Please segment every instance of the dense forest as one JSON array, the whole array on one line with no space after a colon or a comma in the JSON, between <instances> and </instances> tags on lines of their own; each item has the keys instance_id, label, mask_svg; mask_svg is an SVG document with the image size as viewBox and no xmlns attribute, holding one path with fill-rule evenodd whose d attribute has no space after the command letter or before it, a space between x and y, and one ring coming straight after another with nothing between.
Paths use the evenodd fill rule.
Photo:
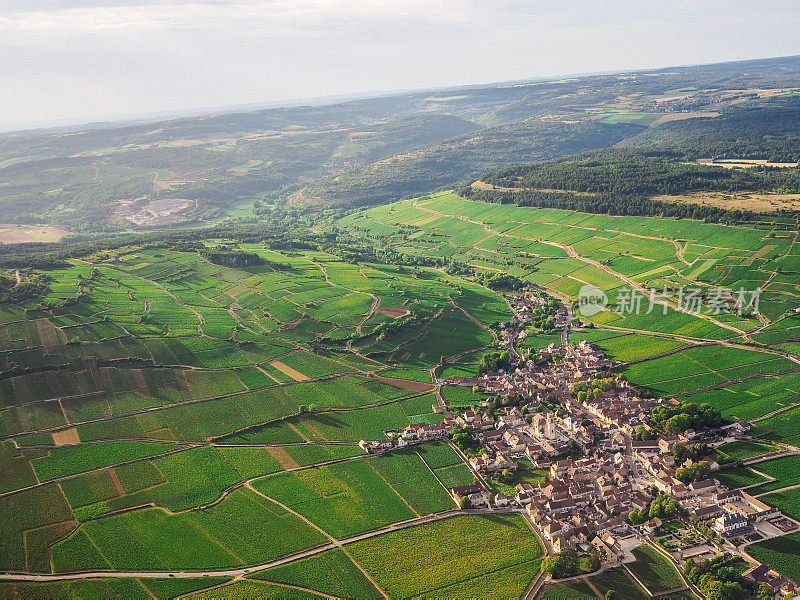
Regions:
<instances>
[{"instance_id":1,"label":"dense forest","mask_svg":"<svg viewBox=\"0 0 800 600\"><path fill-rule=\"evenodd\" d=\"M226 247L219 247L202 250L201 253L209 262L223 266L234 268L242 268L264 264L264 260L259 254L252 252L247 252Z\"/></svg>"},{"instance_id":2,"label":"dense forest","mask_svg":"<svg viewBox=\"0 0 800 600\"><path fill-rule=\"evenodd\" d=\"M526 190L518 193L498 192L476 189L466 184L456 187L456 193L467 199L489 202L504 203L515 203L521 206L564 209L601 214L623 215L660 216L676 218L702 219L712 222L735 222L749 218L749 215L740 211L733 211L715 207L692 204L676 204L664 202L641 196L620 196L609 194L601 194L591 197L568 193L553 193Z\"/></svg>"},{"instance_id":3,"label":"dense forest","mask_svg":"<svg viewBox=\"0 0 800 600\"><path fill-rule=\"evenodd\" d=\"M758 165L748 168L728 168L695 162L699 158L757 159L789 163L800 157L800 107L792 100L755 107L732 108L722 116L712 119L692 119L661 124L616 146L530 165L512 167L482 175L480 181L502 189L495 190L463 184L456 189L461 196L476 200L552 208L566 208L596 213L652 215L715 220L734 220L745 218L747 214L713 206L659 201L655 196L688 194L694 192L777 192L787 194L800 193L800 169Z\"/></svg>"},{"instance_id":4,"label":"dense forest","mask_svg":"<svg viewBox=\"0 0 800 600\"><path fill-rule=\"evenodd\" d=\"M538 189L551 189L598 194L637 195L673 194L699 190L717 191L760 190L780 188L790 191L800 188L800 177L797 170L772 168L728 169L720 167L685 162L673 155L659 151L624 149L610 149L526 167L515 167L487 175L481 180L496 186Z\"/></svg>"},{"instance_id":5,"label":"dense forest","mask_svg":"<svg viewBox=\"0 0 800 600\"><path fill-rule=\"evenodd\" d=\"M645 131L636 137L620 142L620 147L657 148L664 152L689 160L704 158L729 159L740 158L765 159L771 162L800 162L800 96L791 96L783 100L773 101L765 106L746 106L742 108L730 109L715 119L693 119L664 123Z\"/></svg>"}]
</instances>

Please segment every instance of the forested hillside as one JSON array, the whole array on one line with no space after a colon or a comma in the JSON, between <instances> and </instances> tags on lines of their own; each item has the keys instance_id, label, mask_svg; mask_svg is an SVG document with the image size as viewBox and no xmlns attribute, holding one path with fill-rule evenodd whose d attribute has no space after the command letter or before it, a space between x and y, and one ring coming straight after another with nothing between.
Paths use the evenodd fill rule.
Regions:
<instances>
[{"instance_id":1,"label":"forested hillside","mask_svg":"<svg viewBox=\"0 0 800 600\"><path fill-rule=\"evenodd\" d=\"M462 196L485 201L554 208L565 208L611 214L661 215L719 220L744 218L747 213L775 212L793 214L800 208L800 171L797 164L800 135L800 111L795 98L775 100L728 108L717 118L690 119L659 124L610 148L525 166L517 166L485 174L475 183L458 187Z\"/></svg>"},{"instance_id":2,"label":"forested hillside","mask_svg":"<svg viewBox=\"0 0 800 600\"><path fill-rule=\"evenodd\" d=\"M414 195L427 191L446 188L466 178L475 176L498 165L547 160L596 148L604 148L641 131L643 126L632 124L611 124L590 122L575 124L530 120L523 122L484 129L473 133L426 145L368 165L359 169L320 179L291 197L290 204L296 206L315 204L369 205Z\"/></svg>"},{"instance_id":3,"label":"forested hillside","mask_svg":"<svg viewBox=\"0 0 800 600\"><path fill-rule=\"evenodd\" d=\"M777 100L765 106L749 106L739 109L730 109L716 119L695 119L669 122L649 129L637 136L619 143L623 147L656 148L664 152L674 153L688 160L704 158L742 158L765 159L771 162L797 162L800 158L800 97L794 96L781 100Z\"/></svg>"},{"instance_id":4,"label":"forested hillside","mask_svg":"<svg viewBox=\"0 0 800 600\"><path fill-rule=\"evenodd\" d=\"M407 93L318 106L301 106L120 125L109 124L0 135L0 208L6 228L0 227L0 241L54 240L66 232L80 233L212 224L227 220L252 220L288 200L292 208L372 204L443 189L492 169L547 160L609 146L658 147L686 159L758 155L771 160L790 161L797 158L794 145L800 86L800 58L793 57L652 71ZM62 229L19 232L18 225L54 226Z\"/></svg>"},{"instance_id":5,"label":"forested hillside","mask_svg":"<svg viewBox=\"0 0 800 600\"><path fill-rule=\"evenodd\" d=\"M743 561L702 573L693 561L713 548L742 551L798 582L800 370L800 174L798 146L800 60L794 58L389 96L318 107L296 107L155 123L0 135L0 466L0 598L391 598L528 598L543 573L583 572L546 590L539 600L609 596L683 598L690 588L664 552L693 547L686 580L705 591L725 579L732 598L764 598L739 575ZM592 536L658 522L664 526L617 567L582 543ZM745 488L760 500L747 515L783 513L719 545L708 516L753 497L731 494ZM549 544L545 532L563 532L553 516L577 526ZM624 532L626 545L643 539Z\"/></svg>"}]
</instances>

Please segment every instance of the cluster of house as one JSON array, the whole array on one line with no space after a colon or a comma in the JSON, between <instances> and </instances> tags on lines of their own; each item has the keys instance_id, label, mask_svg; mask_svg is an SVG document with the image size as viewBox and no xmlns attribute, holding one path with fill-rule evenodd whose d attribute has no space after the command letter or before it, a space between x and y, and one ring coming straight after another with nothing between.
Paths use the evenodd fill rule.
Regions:
<instances>
[{"instance_id":1,"label":"cluster of house","mask_svg":"<svg viewBox=\"0 0 800 600\"><path fill-rule=\"evenodd\" d=\"M751 581L758 586L763 584L768 586L773 594L792 598L798 593L798 586L793 582L789 580L770 568L766 565L762 564L751 568L743 573L743 577Z\"/></svg>"},{"instance_id":2,"label":"cluster of house","mask_svg":"<svg viewBox=\"0 0 800 600\"><path fill-rule=\"evenodd\" d=\"M592 380L613 363L583 341L574 346L549 346L539 354L547 360L527 361L525 365L471 379L459 378L444 383L479 386L484 393L525 399L523 405L491 410L487 400L479 410L469 409L438 424L419 423L391 433L389 439L359 442L366 452L382 452L410 444L445 437L453 427L471 427L482 443L480 454L469 459L471 469L489 476L519 467L519 461L526 457L535 467L549 469L550 480L539 484L519 483L513 496L499 493L492 497L481 482L449 490L458 505L467 497L471 506L514 506L523 508L556 553L570 547L587 550L593 546L601 550L607 561L620 561L624 555L616 536L631 530L626 518L636 509L645 513L657 491L676 499L692 515L726 537L735 537L749 531L755 522L780 516L779 511L741 490L729 490L713 477L686 484L677 479L677 468L692 466L691 459L678 465L674 451L675 443L701 440L694 432L648 440L636 440L633 435L639 426L648 424L653 407L676 401L640 398L624 379L616 379L612 389L589 395L582 403L572 397L573 384ZM657 517L637 526L644 535L654 532L662 523ZM584 458L558 460L573 449L576 441L584 448ZM746 433L750 425L741 422L728 425L726 434ZM755 568L750 574L763 580L770 578L768 569L763 573ZM772 577L770 586L786 585L778 578ZM535 303L542 299L532 296L523 301ZM515 307L520 315L527 313L521 304ZM712 472L720 467L711 461Z\"/></svg>"},{"instance_id":3,"label":"cluster of house","mask_svg":"<svg viewBox=\"0 0 800 600\"><path fill-rule=\"evenodd\" d=\"M534 414L514 405L490 416L469 410L455 418L457 426L473 426L483 441L483 453L470 459L471 468L489 475L518 468L518 460L525 456L537 467L550 469L550 480L539 484L518 483L514 497L498 493L494 498L495 506L522 506L557 553L568 547L586 550L593 545L601 549L609 562L624 558L616 536L631 529L626 519L633 509L646 512L656 490L678 500L691 514L725 537L735 537L752 530L752 523L780 516L779 511L741 490L729 490L713 477L686 484L676 478L678 468L692 466L690 458L678 465L673 453L675 443L705 441L692 430L680 436L661 436L652 440L636 440L632 437L639 425L647 425L653 407L676 401L640 398L625 381L615 381L615 388L579 404L568 391L574 383L594 378L604 365L613 365L585 341L573 347L550 346L541 353L550 360L543 368L531 361L523 368L485 375L476 382L486 392L541 400L546 394L556 396L559 405L556 410L542 409L538 402L527 403L538 408ZM586 451L585 459L550 461L565 453L569 440L579 441ZM477 484L470 491L472 505L489 504L488 494ZM662 522L654 517L637 526L645 535L656 531ZM750 425L740 422L726 426L728 436L747 433ZM720 468L713 460L710 465L712 471ZM776 586L781 580L772 578Z\"/></svg>"},{"instance_id":4,"label":"cluster of house","mask_svg":"<svg viewBox=\"0 0 800 600\"><path fill-rule=\"evenodd\" d=\"M549 481L537 484L520 483L516 487L517 493L510 501L523 506L531 518L557 553L569 547L586 549L587 544L594 543L595 538L621 533L629 529L624 517L635 507L645 507L649 500L644 495L634 490L628 481L624 464L612 455L587 457L574 461L570 459L551 463ZM612 561L620 559L620 552L606 552L607 560ZM611 542L612 549L617 547Z\"/></svg>"},{"instance_id":5,"label":"cluster of house","mask_svg":"<svg viewBox=\"0 0 800 600\"><path fill-rule=\"evenodd\" d=\"M546 349L539 351L539 356L551 362L545 367L540 366L529 360L524 367L516 367L508 372L487 373L473 381L486 393L513 396L522 395L530 397L553 394L563 399L570 397L569 388L572 383L586 380L600 371L602 367L613 367L617 362L605 358L601 352L594 350L590 344L584 340L574 346L562 347L551 343ZM473 382L465 380L465 385Z\"/></svg>"},{"instance_id":6,"label":"cluster of house","mask_svg":"<svg viewBox=\"0 0 800 600\"><path fill-rule=\"evenodd\" d=\"M646 425L650 412L660 401L637 397L626 381L617 382L616 393L608 397L603 397L595 399L587 399L583 405L587 413L601 422L605 429L609 429L616 432L624 432L632 433L639 425Z\"/></svg>"},{"instance_id":7,"label":"cluster of house","mask_svg":"<svg viewBox=\"0 0 800 600\"><path fill-rule=\"evenodd\" d=\"M779 516L779 511L741 490L729 490L716 479L708 478L691 483L685 484L676 478L677 469L682 466L691 466L691 459L687 459L682 465L677 463L674 457L673 448L675 443L688 441L686 436L672 436L646 441L632 441L633 456L639 469L641 485L650 485L681 502L682 506L700 521L711 521L710 526L720 534L726 537L735 537L750 530L753 523ZM712 471L719 469L719 465L712 461L709 466Z\"/></svg>"},{"instance_id":8,"label":"cluster of house","mask_svg":"<svg viewBox=\"0 0 800 600\"><path fill-rule=\"evenodd\" d=\"M472 459L472 467L490 474L509 468L516 468L516 460L524 456L540 467L549 468L549 458L567 452L571 440L586 448L602 450L626 449L625 433L632 434L636 427L644 423L657 400L638 398L625 380L616 380L613 388L602 393L595 399L581 403L572 398L571 388L575 383L589 380L596 376L604 366L613 366L613 361L606 360L584 340L575 346L562 347L551 344L539 354L549 360L545 363L530 361L523 367L504 372L486 374L475 381L484 392L506 396L526 398L528 407L536 407L537 412L527 412L518 406L507 407L501 412L469 410L454 418L454 424L463 427L468 425L478 432L483 442L483 454ZM555 409L546 408L546 400L555 397L557 404Z\"/></svg>"},{"instance_id":9,"label":"cluster of house","mask_svg":"<svg viewBox=\"0 0 800 600\"><path fill-rule=\"evenodd\" d=\"M505 323L501 324L498 339L500 345L511 348L515 342L522 342L528 335L526 328L533 319L534 311L545 306L547 302L545 298L536 295L527 290L521 293L516 293L506 296L515 313L508 327ZM569 318L565 308L560 307L555 314L555 327L563 327Z\"/></svg>"},{"instance_id":10,"label":"cluster of house","mask_svg":"<svg viewBox=\"0 0 800 600\"><path fill-rule=\"evenodd\" d=\"M377 454L406 447L410 444L446 438L452 426L452 423L445 423L431 424L422 422L412 424L401 430L394 432L387 432L388 437L377 440L360 440L359 445L365 452Z\"/></svg>"},{"instance_id":11,"label":"cluster of house","mask_svg":"<svg viewBox=\"0 0 800 600\"><path fill-rule=\"evenodd\" d=\"M527 290L519 294L514 294L509 298L509 302L514 309L515 315L512 319L512 324L517 324L524 325L528 323L532 320L534 311L547 305L547 299L537 294L530 290ZM568 321L569 317L565 307L559 304L555 314L555 327L563 327Z\"/></svg>"}]
</instances>

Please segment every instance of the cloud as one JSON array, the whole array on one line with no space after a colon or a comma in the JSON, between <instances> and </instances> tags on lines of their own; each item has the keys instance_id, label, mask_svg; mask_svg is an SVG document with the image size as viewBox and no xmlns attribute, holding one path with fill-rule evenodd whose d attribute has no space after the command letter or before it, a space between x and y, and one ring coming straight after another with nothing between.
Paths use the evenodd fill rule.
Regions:
<instances>
[{"instance_id":1,"label":"cloud","mask_svg":"<svg viewBox=\"0 0 800 600\"><path fill-rule=\"evenodd\" d=\"M211 1L173 2L161 1L137 2L132 0L115 2L99 1L76 1L65 7L54 2L34 2L13 8L0 15L0 31L41 31L78 32L127 29L178 29L234 26L269 27L273 30L289 26L314 29L332 24L404 21L408 20L458 23L469 11L468 2L460 0L314 0L262 0L253 2L229 1Z\"/></svg>"},{"instance_id":2,"label":"cloud","mask_svg":"<svg viewBox=\"0 0 800 600\"><path fill-rule=\"evenodd\" d=\"M643 0L305 0L0 0L0 56L14 58L0 62L0 104L4 123L89 120L114 116L378 90L392 90L487 82L564 74L792 54L797 52L796 27L800 6L793 0L753 3L746 0L677 1L670 3Z\"/></svg>"}]
</instances>

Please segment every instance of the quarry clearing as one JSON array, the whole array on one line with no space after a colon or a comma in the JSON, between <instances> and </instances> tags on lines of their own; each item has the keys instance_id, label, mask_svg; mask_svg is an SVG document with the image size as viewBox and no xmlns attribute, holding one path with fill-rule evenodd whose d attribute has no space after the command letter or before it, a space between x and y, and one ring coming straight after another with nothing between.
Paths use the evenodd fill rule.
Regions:
<instances>
[{"instance_id":1,"label":"quarry clearing","mask_svg":"<svg viewBox=\"0 0 800 600\"><path fill-rule=\"evenodd\" d=\"M151 200L141 198L130 200L120 200L117 211L118 215L139 226L159 226L184 222L188 219L182 212L191 206L196 206L198 202L186 199L167 198Z\"/></svg>"}]
</instances>

